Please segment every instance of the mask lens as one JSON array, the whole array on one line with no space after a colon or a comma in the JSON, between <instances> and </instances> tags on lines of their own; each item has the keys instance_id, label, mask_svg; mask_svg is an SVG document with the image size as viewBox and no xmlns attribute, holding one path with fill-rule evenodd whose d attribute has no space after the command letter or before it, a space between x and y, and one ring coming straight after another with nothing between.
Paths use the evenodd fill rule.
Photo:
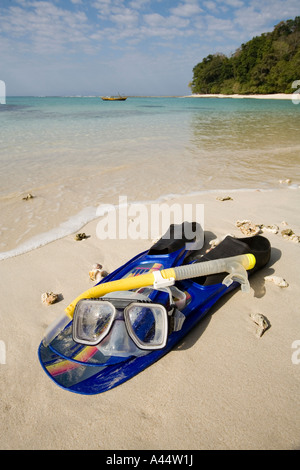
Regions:
<instances>
[{"instance_id":1,"label":"mask lens","mask_svg":"<svg viewBox=\"0 0 300 470\"><path fill-rule=\"evenodd\" d=\"M127 328L129 334L138 347L142 349L158 349L163 348L166 344L167 340L168 324L167 313L164 307L158 304L149 304L133 303L126 307L124 314Z\"/></svg>"},{"instance_id":2,"label":"mask lens","mask_svg":"<svg viewBox=\"0 0 300 470\"><path fill-rule=\"evenodd\" d=\"M115 317L115 308L110 302L85 299L79 301L76 306L73 319L73 339L77 342L90 345L96 345L108 334Z\"/></svg>"}]
</instances>

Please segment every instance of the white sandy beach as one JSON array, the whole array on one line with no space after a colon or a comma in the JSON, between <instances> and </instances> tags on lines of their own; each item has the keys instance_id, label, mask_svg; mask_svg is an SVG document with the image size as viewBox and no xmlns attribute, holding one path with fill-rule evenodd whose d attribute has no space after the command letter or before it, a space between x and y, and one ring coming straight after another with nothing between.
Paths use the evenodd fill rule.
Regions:
<instances>
[{"instance_id":1,"label":"white sandy beach","mask_svg":"<svg viewBox=\"0 0 300 470\"><path fill-rule=\"evenodd\" d=\"M235 94L195 94L185 96L186 98L190 97L191 98L224 98L247 99L266 99L289 100L294 100L298 102L299 102L300 98L300 93L296 93L296 90L295 93L291 94L280 93L274 94L248 94L250 95Z\"/></svg>"},{"instance_id":2,"label":"white sandy beach","mask_svg":"<svg viewBox=\"0 0 300 470\"><path fill-rule=\"evenodd\" d=\"M90 237L77 243L71 235L28 253L0 262L1 282L0 339L6 350L5 364L0 364L0 449L98 449L113 450L171 449L178 450L215 449L294 449L300 446L300 410L299 405L300 377L299 244L282 237L281 230L290 228L300 236L300 190L281 186L278 190L210 193L176 200L181 203L205 203L205 230L210 238L221 237L229 233L241 237L240 229L235 226L237 220L250 219L254 224L278 225L279 233L264 233L273 246L270 264L251 278L251 294L236 291L220 302L198 325L175 350L131 380L104 394L87 396L70 393L56 386L44 373L39 363L37 350L46 328L78 294L92 286L88 273L94 263L99 262L110 272L133 256L151 246L151 240L99 240L96 236L97 221L92 222L82 229ZM257 312L266 316L272 326L259 339L256 335L256 326L248 316ZM62 300L50 306L42 304L41 295L45 290L61 294ZM290 286L282 288L264 280L264 276L273 274L283 277ZM231 196L232 200L220 202L216 196Z\"/></svg>"}]
</instances>

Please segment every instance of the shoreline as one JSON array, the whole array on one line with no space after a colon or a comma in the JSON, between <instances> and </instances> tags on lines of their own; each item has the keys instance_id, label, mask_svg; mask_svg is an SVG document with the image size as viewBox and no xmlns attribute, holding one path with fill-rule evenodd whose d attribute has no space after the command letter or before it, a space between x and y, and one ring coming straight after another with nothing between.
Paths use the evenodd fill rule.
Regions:
<instances>
[{"instance_id":1,"label":"shoreline","mask_svg":"<svg viewBox=\"0 0 300 470\"><path fill-rule=\"evenodd\" d=\"M83 229L87 224L100 219L103 214L99 211L99 207L87 207L63 222L58 226L46 232L40 233L32 237L23 243L10 250L0 252L0 262L10 258L19 256L37 249L76 233ZM169 194L163 195L154 200L147 200L129 201L127 204L128 206L141 204L147 206L153 204L163 204L175 199L179 199L182 197L199 197L207 194L230 193L241 193L259 191L274 191L283 189L287 187L291 190L300 188L298 184L285 183L278 187L264 189L260 188L248 188L222 189L210 189L195 191L184 195L180 194ZM123 196L121 196L121 202L114 204L103 203L104 214L106 206L111 211L117 211L124 205Z\"/></svg>"},{"instance_id":2,"label":"shoreline","mask_svg":"<svg viewBox=\"0 0 300 470\"><path fill-rule=\"evenodd\" d=\"M229 95L221 94L195 94L184 96L184 98L223 98L244 99L265 99L288 100L294 100L299 102L300 98L300 93L286 94L282 93L278 93L276 94L257 94L249 95L233 94Z\"/></svg>"},{"instance_id":3,"label":"shoreline","mask_svg":"<svg viewBox=\"0 0 300 470\"><path fill-rule=\"evenodd\" d=\"M300 357L293 345L299 339L299 282L300 268L298 262L300 245L281 236L282 228L290 228L300 236L300 191L284 187L273 190L257 190L241 192L220 190L199 195L182 195L169 200L168 204L204 204L206 244L215 237L221 238L230 233L238 237L244 237L235 221L247 219L256 224L278 225L279 233L267 231L261 234L270 240L272 248L270 264L250 278L251 294L244 294L239 290L220 301L177 347L160 360L132 379L106 393L88 397L68 392L57 386L45 375L38 361L37 350L46 328L77 295L93 285L89 278L89 270L94 263L101 263L109 273L137 254L151 247L151 240L110 239L101 240L96 237L97 220L88 223L83 229L90 237L77 243L71 234L28 253L0 261L2 285L0 320L1 327L0 340L6 347L6 363L0 365L0 417L2 425L0 431L0 448L4 450L73 449L101 450L168 449L185 450L208 449L299 449L300 411L298 406ZM271 325L261 338L256 337L256 326L249 318L249 314L259 312L267 317ZM60 294L60 301L50 306L41 303L41 293L50 291ZM263 279L269 275L283 276L290 285L283 289ZM231 196L230 200L219 201L218 197Z\"/></svg>"},{"instance_id":4,"label":"shoreline","mask_svg":"<svg viewBox=\"0 0 300 470\"><path fill-rule=\"evenodd\" d=\"M197 93L189 95L127 95L128 98L226 98L247 99L245 98L254 99L279 99L300 100L300 93L293 92L295 93L288 94L284 93L264 94L246 94L248 95L240 94L199 94ZM27 95L21 96L14 95L12 96L7 96L7 98L101 98L101 95L69 95L55 95L35 96Z\"/></svg>"}]
</instances>

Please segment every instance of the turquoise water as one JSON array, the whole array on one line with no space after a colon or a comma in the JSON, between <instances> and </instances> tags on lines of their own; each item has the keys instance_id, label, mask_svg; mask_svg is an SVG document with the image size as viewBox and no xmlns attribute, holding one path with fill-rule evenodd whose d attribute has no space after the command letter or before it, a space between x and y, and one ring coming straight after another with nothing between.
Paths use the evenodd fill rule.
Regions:
<instances>
[{"instance_id":1,"label":"turquoise water","mask_svg":"<svg viewBox=\"0 0 300 470\"><path fill-rule=\"evenodd\" d=\"M296 183L300 183L300 107L287 100L171 98L129 98L123 102L104 102L98 97L8 97L5 105L0 105L0 207L1 213L0 258L24 251L78 229L86 222L94 218L97 207L105 203L117 204L120 195L127 196L129 202L154 200L172 194L184 194L206 190L257 188L266 189L277 186L280 179L290 178ZM34 198L28 201L21 200L28 193L34 194Z\"/></svg>"}]
</instances>

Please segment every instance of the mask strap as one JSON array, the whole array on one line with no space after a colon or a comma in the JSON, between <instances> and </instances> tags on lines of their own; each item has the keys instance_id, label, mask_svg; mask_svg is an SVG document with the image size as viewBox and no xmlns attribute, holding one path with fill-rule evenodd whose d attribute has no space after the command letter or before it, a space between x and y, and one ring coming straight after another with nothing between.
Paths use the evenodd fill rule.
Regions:
<instances>
[{"instance_id":1,"label":"mask strap","mask_svg":"<svg viewBox=\"0 0 300 470\"><path fill-rule=\"evenodd\" d=\"M157 290L169 293L169 297L170 305L168 310L169 324L169 329L168 334L171 334L173 332L180 331L185 320L185 315L180 311L185 307L186 303L186 294L173 285L168 287L157 287L152 290ZM145 288L141 288L136 291L137 293Z\"/></svg>"},{"instance_id":2,"label":"mask strap","mask_svg":"<svg viewBox=\"0 0 300 470\"><path fill-rule=\"evenodd\" d=\"M174 286L168 287L163 287L157 290L167 291L169 293L170 301L170 307L168 312L169 318L169 330L168 334L178 331L180 331L184 322L186 317L181 311L185 307L186 303L186 294L178 289L178 288ZM176 299L174 302L174 298Z\"/></svg>"}]
</instances>

